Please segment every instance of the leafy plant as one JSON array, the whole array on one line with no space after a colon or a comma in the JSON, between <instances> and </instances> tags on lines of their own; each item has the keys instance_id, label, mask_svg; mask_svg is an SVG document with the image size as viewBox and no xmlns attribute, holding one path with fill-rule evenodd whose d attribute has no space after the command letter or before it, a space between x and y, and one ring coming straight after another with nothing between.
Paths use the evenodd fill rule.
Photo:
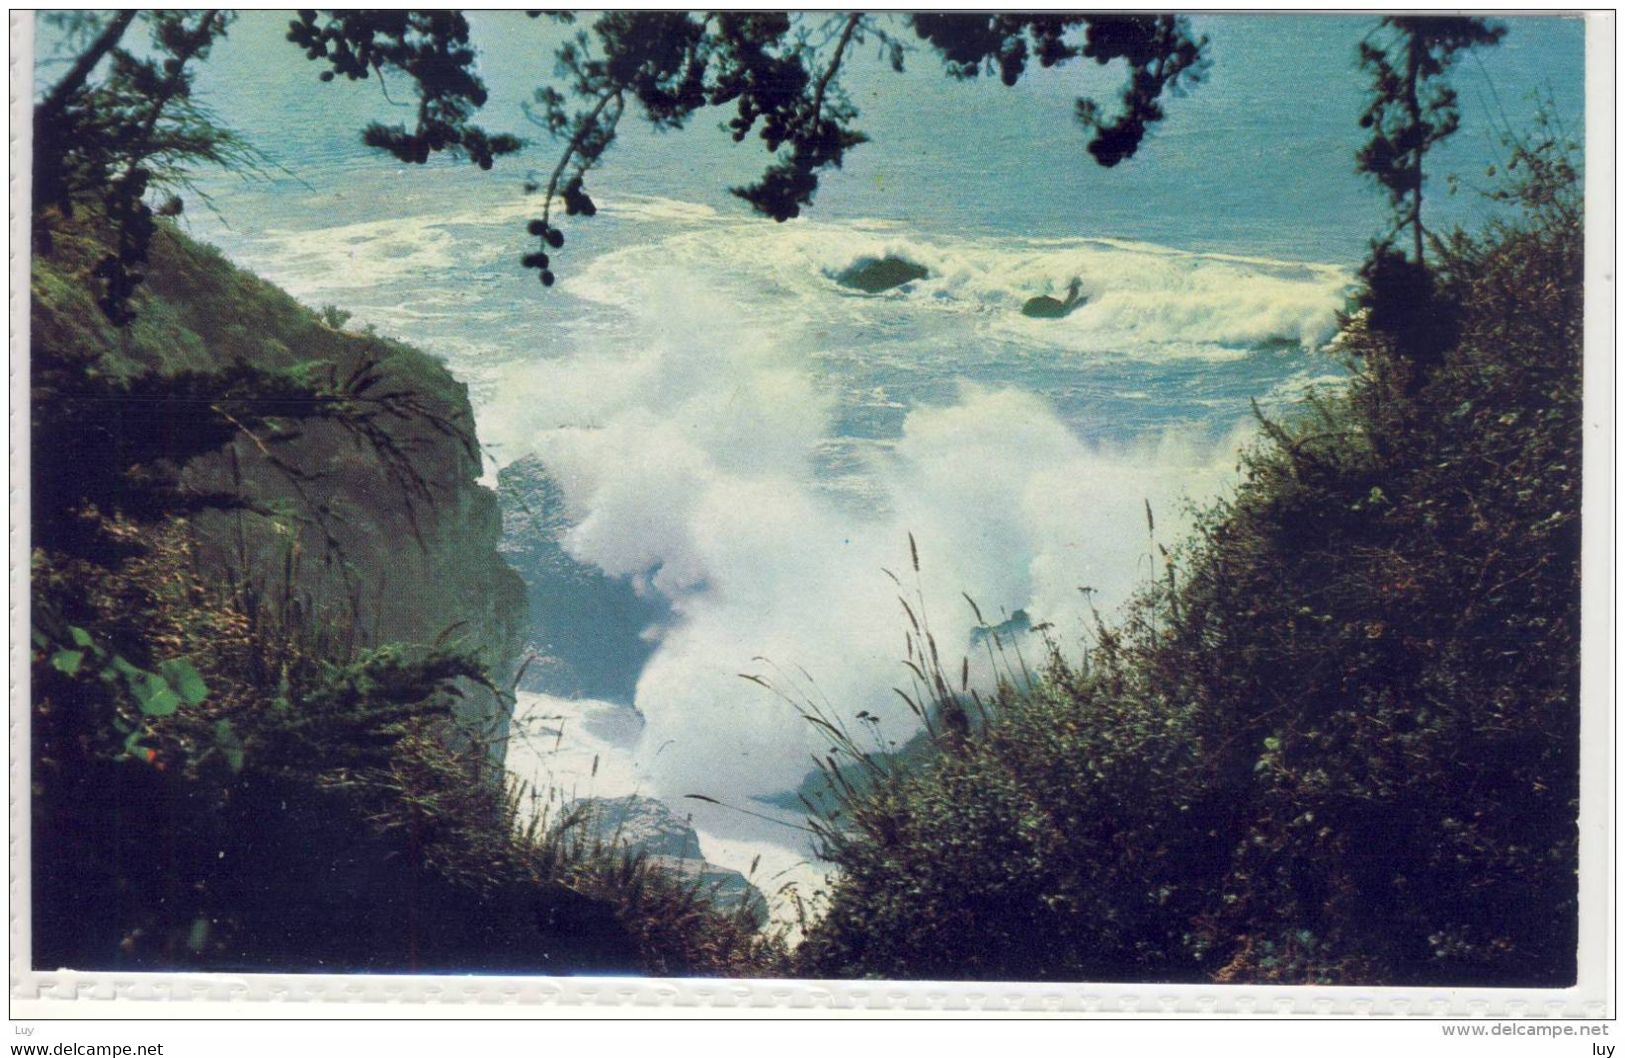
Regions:
<instances>
[{"instance_id":1,"label":"leafy plant","mask_svg":"<svg viewBox=\"0 0 1625 1058\"><path fill-rule=\"evenodd\" d=\"M796 955L808 976L1559 986L1574 980L1577 936L1580 372L1584 232L1572 145L1545 132L1514 147L1516 179L1501 196L1529 207L1478 235L1451 238L1439 285L1459 308L1459 336L1426 377L1363 314L1347 319L1340 342L1351 378L1343 391L1309 397L1296 415L1262 423L1234 495L1208 509L1162 579L1147 583L1120 623L1099 623L1081 662L1052 658L1035 688L1011 687L979 723L908 769L889 770L866 791L842 787L840 822L827 824L826 848L841 870L825 914ZM959 692L925 670L933 697Z\"/></svg>"}]
</instances>

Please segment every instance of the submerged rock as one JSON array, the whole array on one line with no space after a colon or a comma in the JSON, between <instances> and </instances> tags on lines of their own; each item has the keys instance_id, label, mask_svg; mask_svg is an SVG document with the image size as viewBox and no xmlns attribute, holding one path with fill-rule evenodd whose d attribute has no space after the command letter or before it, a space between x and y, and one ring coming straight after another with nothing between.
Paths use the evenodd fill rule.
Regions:
<instances>
[{"instance_id":1,"label":"submerged rock","mask_svg":"<svg viewBox=\"0 0 1625 1058\"><path fill-rule=\"evenodd\" d=\"M1023 315L1035 318L1063 318L1086 301L1081 295L1081 280L1075 277L1069 285L1067 298L1063 301L1050 296L1038 296L1028 299L1021 311Z\"/></svg>"},{"instance_id":2,"label":"submerged rock","mask_svg":"<svg viewBox=\"0 0 1625 1058\"><path fill-rule=\"evenodd\" d=\"M579 840L622 849L629 855L641 855L652 868L694 884L720 911L731 912L744 906L759 926L766 923L769 909L763 895L741 872L710 863L701 856L698 834L691 825L660 800L635 794L617 798L587 798L572 806L583 811L582 821L574 826Z\"/></svg>"},{"instance_id":3,"label":"submerged rock","mask_svg":"<svg viewBox=\"0 0 1625 1058\"><path fill-rule=\"evenodd\" d=\"M878 259L870 257L861 258L835 276L836 282L842 286L868 293L881 293L929 276L929 269L903 258L888 255Z\"/></svg>"},{"instance_id":4,"label":"submerged rock","mask_svg":"<svg viewBox=\"0 0 1625 1058\"><path fill-rule=\"evenodd\" d=\"M1001 644L1010 644L1021 634L1031 631L1033 627L1029 614L1023 609L1017 609L1008 619L998 625L975 627L971 633L971 643L973 647L979 647L989 640L996 637Z\"/></svg>"}]
</instances>

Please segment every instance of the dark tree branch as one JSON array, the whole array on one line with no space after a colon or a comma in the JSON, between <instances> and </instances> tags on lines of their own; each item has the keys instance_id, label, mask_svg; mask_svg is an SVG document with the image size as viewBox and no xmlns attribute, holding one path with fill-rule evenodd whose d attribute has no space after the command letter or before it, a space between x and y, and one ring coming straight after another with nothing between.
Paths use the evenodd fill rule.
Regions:
<instances>
[{"instance_id":1,"label":"dark tree branch","mask_svg":"<svg viewBox=\"0 0 1625 1058\"><path fill-rule=\"evenodd\" d=\"M36 111L36 121L41 123L53 120L61 114L70 100L82 89L95 66L116 47L138 12L132 9L119 11L40 104Z\"/></svg>"},{"instance_id":2,"label":"dark tree branch","mask_svg":"<svg viewBox=\"0 0 1625 1058\"><path fill-rule=\"evenodd\" d=\"M608 106L613 102L616 107L614 119L607 124L612 131L618 124L619 118L624 109L622 89L616 88L604 93L570 138L562 155L552 171L545 189L542 219L545 224L551 216L551 206L558 195L559 185L572 160L581 156L589 131L598 127L599 120Z\"/></svg>"},{"instance_id":3,"label":"dark tree branch","mask_svg":"<svg viewBox=\"0 0 1625 1058\"><path fill-rule=\"evenodd\" d=\"M149 109L136 144L152 146L153 134L166 106L186 88L186 65L210 44L222 27L214 25L220 14L218 10L204 11L194 32L185 35L183 42L173 53L173 64L158 91L153 93ZM130 173L146 158L146 154L133 152L126 167L126 174Z\"/></svg>"},{"instance_id":4,"label":"dark tree branch","mask_svg":"<svg viewBox=\"0 0 1625 1058\"><path fill-rule=\"evenodd\" d=\"M839 69L843 60L844 53L856 30L865 16L863 12L855 12L847 17L829 63L817 81L812 105L811 120L815 126L820 119L825 95L829 85Z\"/></svg>"}]
</instances>

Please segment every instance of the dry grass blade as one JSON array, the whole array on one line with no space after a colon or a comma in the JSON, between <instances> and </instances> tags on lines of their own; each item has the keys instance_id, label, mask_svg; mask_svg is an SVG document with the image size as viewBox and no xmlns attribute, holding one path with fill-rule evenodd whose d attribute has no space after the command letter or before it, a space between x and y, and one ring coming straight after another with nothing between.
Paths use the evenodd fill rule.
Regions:
<instances>
[{"instance_id":1,"label":"dry grass blade","mask_svg":"<svg viewBox=\"0 0 1625 1058\"><path fill-rule=\"evenodd\" d=\"M808 722L825 729L835 738L843 742L847 740L846 734L834 725L821 717L812 715L803 716Z\"/></svg>"},{"instance_id":2,"label":"dry grass blade","mask_svg":"<svg viewBox=\"0 0 1625 1058\"><path fill-rule=\"evenodd\" d=\"M470 622L467 619L454 622L441 631L434 641L433 645L438 648L442 646L460 629L468 626Z\"/></svg>"},{"instance_id":3,"label":"dry grass blade","mask_svg":"<svg viewBox=\"0 0 1625 1058\"><path fill-rule=\"evenodd\" d=\"M918 717L924 717L924 712L908 694L899 688L893 688L895 694L903 699L912 713Z\"/></svg>"},{"instance_id":4,"label":"dry grass blade","mask_svg":"<svg viewBox=\"0 0 1625 1058\"><path fill-rule=\"evenodd\" d=\"M732 805L707 795L693 794L686 794L682 797L715 805L733 812L749 816L790 829L811 833L817 833L814 829L810 827L787 822L766 814Z\"/></svg>"},{"instance_id":5,"label":"dry grass blade","mask_svg":"<svg viewBox=\"0 0 1625 1058\"><path fill-rule=\"evenodd\" d=\"M534 653L528 653L517 669L513 678L510 683L508 692L510 696L516 694L519 686L528 670L537 657Z\"/></svg>"}]
</instances>

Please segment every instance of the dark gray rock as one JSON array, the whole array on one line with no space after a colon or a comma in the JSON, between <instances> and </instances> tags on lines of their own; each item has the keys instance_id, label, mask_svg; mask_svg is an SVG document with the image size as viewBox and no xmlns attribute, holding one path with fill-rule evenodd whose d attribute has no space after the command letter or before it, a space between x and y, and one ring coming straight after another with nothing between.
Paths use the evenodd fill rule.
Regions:
<instances>
[{"instance_id":1,"label":"dark gray rock","mask_svg":"<svg viewBox=\"0 0 1625 1058\"><path fill-rule=\"evenodd\" d=\"M870 257L862 258L835 275L835 280L839 285L867 293L882 293L930 275L928 269L904 258L889 255L878 259Z\"/></svg>"},{"instance_id":2,"label":"dark gray rock","mask_svg":"<svg viewBox=\"0 0 1625 1058\"><path fill-rule=\"evenodd\" d=\"M1033 297L1025 302L1021 311L1023 315L1035 318L1057 319L1065 317L1088 301L1081 293L1081 279L1075 278L1069 283L1067 297L1063 300L1046 295Z\"/></svg>"},{"instance_id":3,"label":"dark gray rock","mask_svg":"<svg viewBox=\"0 0 1625 1058\"><path fill-rule=\"evenodd\" d=\"M660 800L643 796L629 795L617 798L593 798L575 803L587 813L580 826L585 835L609 845L617 845L629 851L682 859L702 860L697 832Z\"/></svg>"},{"instance_id":4,"label":"dark gray rock","mask_svg":"<svg viewBox=\"0 0 1625 1058\"><path fill-rule=\"evenodd\" d=\"M305 625L359 649L389 643L445 645L477 655L499 687L510 679L526 621L524 585L496 552L502 528L497 496L479 483L483 468L467 387L433 356L379 335L336 331L282 291L232 265L216 252L165 226L154 239L141 301L146 320L133 339L108 349L128 371L224 371L238 361L263 369L299 370L340 380L371 372L377 393L394 393L419 409L413 414L377 414L373 426L382 442L364 440L337 422L315 417L269 445L245 434L186 465L182 486L199 494L232 493L253 501L241 510L204 509L191 519L199 572L212 579L261 584L268 604L301 614ZM459 723L452 739L463 746L484 746L494 763L502 757L512 707L484 687L465 681L453 711ZM77 320L78 312L45 314Z\"/></svg>"},{"instance_id":5,"label":"dark gray rock","mask_svg":"<svg viewBox=\"0 0 1625 1058\"><path fill-rule=\"evenodd\" d=\"M670 615L660 600L639 595L627 580L613 578L568 556L561 543L569 529L562 489L538 458L526 455L499 471L499 495L502 508L502 539L498 550L525 583L531 620L525 635L525 653L531 657L519 685L519 690L631 704L639 672L655 647L642 633Z\"/></svg>"},{"instance_id":6,"label":"dark gray rock","mask_svg":"<svg viewBox=\"0 0 1625 1058\"><path fill-rule=\"evenodd\" d=\"M701 855L698 835L690 824L662 801L650 797L630 795L617 798L591 798L576 802L573 807L584 813L575 827L578 840L621 849L630 855L641 855L651 867L694 884L720 910L730 912L745 906L759 925L767 922L768 906L763 894L739 871L709 863Z\"/></svg>"}]
</instances>

